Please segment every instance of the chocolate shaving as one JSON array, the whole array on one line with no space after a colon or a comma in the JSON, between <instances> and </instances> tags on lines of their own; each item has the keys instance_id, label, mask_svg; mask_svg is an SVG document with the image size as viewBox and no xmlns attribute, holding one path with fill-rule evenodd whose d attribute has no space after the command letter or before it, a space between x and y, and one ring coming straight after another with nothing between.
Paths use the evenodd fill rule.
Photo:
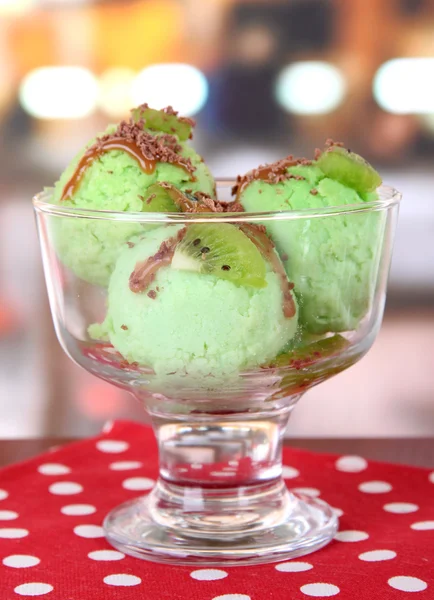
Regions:
<instances>
[{"instance_id":1,"label":"chocolate shaving","mask_svg":"<svg viewBox=\"0 0 434 600\"><path fill-rule=\"evenodd\" d=\"M135 245L133 242L127 241L126 243L127 245L130 249L136 246Z\"/></svg>"},{"instance_id":2,"label":"chocolate shaving","mask_svg":"<svg viewBox=\"0 0 434 600\"><path fill-rule=\"evenodd\" d=\"M178 115L178 111L175 111L172 106L165 107L167 108L162 109L162 112L166 113L167 115L176 116L179 122L185 123L189 125L193 128L196 126L196 122L194 119L187 117L179 117Z\"/></svg>"},{"instance_id":3,"label":"chocolate shaving","mask_svg":"<svg viewBox=\"0 0 434 600\"><path fill-rule=\"evenodd\" d=\"M155 299L157 296L157 294L155 290L150 290L147 294L148 297L152 299Z\"/></svg>"},{"instance_id":4,"label":"chocolate shaving","mask_svg":"<svg viewBox=\"0 0 434 600\"><path fill-rule=\"evenodd\" d=\"M223 208L223 212L228 213L236 213L245 212L243 207L240 203L235 201L236 202L232 202L226 203L220 202L220 203Z\"/></svg>"},{"instance_id":5,"label":"chocolate shaving","mask_svg":"<svg viewBox=\"0 0 434 600\"><path fill-rule=\"evenodd\" d=\"M121 324L121 329L126 331L127 329L128 331L128 326L124 324L122 326Z\"/></svg>"},{"instance_id":6,"label":"chocolate shaving","mask_svg":"<svg viewBox=\"0 0 434 600\"><path fill-rule=\"evenodd\" d=\"M193 196L198 199L195 205L193 205L193 210L185 212L214 212L216 213L223 212L223 209L219 201L215 200L208 195L202 192L198 191Z\"/></svg>"},{"instance_id":7,"label":"chocolate shaving","mask_svg":"<svg viewBox=\"0 0 434 600\"><path fill-rule=\"evenodd\" d=\"M175 111L172 106L170 106L170 105L166 107L161 111L168 115L176 116L178 115L178 111Z\"/></svg>"},{"instance_id":8,"label":"chocolate shaving","mask_svg":"<svg viewBox=\"0 0 434 600\"><path fill-rule=\"evenodd\" d=\"M238 176L235 184L232 188L232 194L238 200L242 192L252 181L261 180L267 183L273 184L277 184L293 178L299 181L307 179L299 174L295 175L288 172L288 168L292 166L309 166L313 164L312 160L305 158L294 158L291 154L287 157L270 164L261 165L257 168L250 171L242 176ZM325 141L325 151L329 151L334 146L344 147L343 142L336 142L330 138ZM318 160L323 151L316 147L314 155L315 161ZM258 190L259 194L263 190Z\"/></svg>"},{"instance_id":9,"label":"chocolate shaving","mask_svg":"<svg viewBox=\"0 0 434 600\"><path fill-rule=\"evenodd\" d=\"M139 363L135 361L131 363L130 363L125 359L124 359L119 362L119 367L122 369L127 369L129 368L136 369L139 367Z\"/></svg>"},{"instance_id":10,"label":"chocolate shaving","mask_svg":"<svg viewBox=\"0 0 434 600\"><path fill-rule=\"evenodd\" d=\"M287 171L289 167L302 165L305 166L312 164L311 160L304 158L294 158L292 154L274 163L262 165L242 176L238 176L235 184L232 188L232 195L235 195L238 200L242 192L252 181L259 180L263 181L267 183L276 184L295 178L297 180L304 180L304 176L291 174Z\"/></svg>"},{"instance_id":11,"label":"chocolate shaving","mask_svg":"<svg viewBox=\"0 0 434 600\"><path fill-rule=\"evenodd\" d=\"M160 182L159 185L166 190L172 200L181 211L185 213L210 213L233 212L242 212L244 209L238 204L230 203L230 204L221 202L202 192L198 191L192 193L192 190L188 190L184 193L173 185L166 182ZM193 197L191 198L185 194L188 194ZM231 206L231 211L227 208ZM236 211L232 207L236 207Z\"/></svg>"},{"instance_id":12,"label":"chocolate shaving","mask_svg":"<svg viewBox=\"0 0 434 600\"><path fill-rule=\"evenodd\" d=\"M312 188L310 191L310 194L315 196L316 195L318 194L318 190L316 188Z\"/></svg>"},{"instance_id":13,"label":"chocolate shaving","mask_svg":"<svg viewBox=\"0 0 434 600\"><path fill-rule=\"evenodd\" d=\"M328 138L325 143L325 147L328 148L330 148L334 146L340 147L344 147L344 143L342 142L335 142L332 138Z\"/></svg>"},{"instance_id":14,"label":"chocolate shaving","mask_svg":"<svg viewBox=\"0 0 434 600\"><path fill-rule=\"evenodd\" d=\"M153 282L159 269L170 265L177 245L181 241L185 234L187 228L184 228L178 232L176 236L162 242L156 254L143 261L137 263L134 270L131 274L129 280L129 288L134 293L140 293L146 290ZM151 290L148 295L152 293L156 294L154 290Z\"/></svg>"},{"instance_id":15,"label":"chocolate shaving","mask_svg":"<svg viewBox=\"0 0 434 600\"><path fill-rule=\"evenodd\" d=\"M76 191L87 168L104 153L113 150L121 150L127 153L137 161L144 172L150 174L154 172L157 162L173 164L182 168L190 175L191 180L195 181L194 173L196 169L189 158L182 157L182 147L175 136L169 134L153 135L143 129L144 121L136 122L131 118L129 121L121 121L116 130L110 134L106 134L99 138L86 150L70 179L64 187L61 200L71 199Z\"/></svg>"}]
</instances>

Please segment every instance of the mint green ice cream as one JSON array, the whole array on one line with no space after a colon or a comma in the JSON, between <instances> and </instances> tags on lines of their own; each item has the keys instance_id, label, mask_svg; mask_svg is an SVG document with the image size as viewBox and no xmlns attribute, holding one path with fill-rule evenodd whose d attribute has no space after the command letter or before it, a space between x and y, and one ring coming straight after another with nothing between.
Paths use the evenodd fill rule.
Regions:
<instances>
[{"instance_id":1,"label":"mint green ice cream","mask_svg":"<svg viewBox=\"0 0 434 600\"><path fill-rule=\"evenodd\" d=\"M129 361L152 367L157 375L177 373L191 376L218 375L234 373L269 361L291 342L297 330L297 313L291 318L285 318L282 307L282 292L278 276L267 263L266 286L261 288L239 285L213 275L175 269L171 265L159 268L150 288L139 293L132 292L129 286L129 279L137 264L156 254L163 242L177 233L183 226L163 227L149 231L130 248L125 248L119 257L109 283L106 319L102 325L95 325L90 328L91 337L108 337L113 346Z\"/></svg>"},{"instance_id":2,"label":"mint green ice cream","mask_svg":"<svg viewBox=\"0 0 434 600\"><path fill-rule=\"evenodd\" d=\"M63 199L64 192L88 149L96 146L94 139L76 156L55 185L52 202L67 207L125 212L145 212L151 210L145 200L148 188L157 181L167 182L181 190L198 191L215 197L215 182L203 160L187 142L181 141L174 135L170 136L161 132L143 129L143 125L136 125L151 140L149 152L156 152L152 145L152 140L162 140L173 138L168 144L176 149L170 158L176 155L191 162L192 174L178 164L169 161L165 162L166 158L155 158L155 171L146 173L135 158L121 149L115 149L99 153L84 170L79 182L70 197ZM129 238L142 230L143 226L137 223L116 223L100 220L64 218L54 223L52 233L56 250L61 261L74 272L76 276L91 283L103 286L107 284L119 251ZM129 132L122 129L121 125L117 128L111 125L102 136L127 136Z\"/></svg>"},{"instance_id":3,"label":"mint green ice cream","mask_svg":"<svg viewBox=\"0 0 434 600\"><path fill-rule=\"evenodd\" d=\"M277 221L268 221L264 223L277 248L284 263L289 279L294 282L300 313L300 324L310 333L321 334L355 329L371 306L381 250L384 219L381 213L351 213L350 205L376 199L376 193L361 194L337 181L327 177L314 162L310 165L303 164L289 167L285 171L299 177L273 183L259 179L248 180L239 192L239 200L246 211L287 211L349 205L349 214Z\"/></svg>"}]
</instances>

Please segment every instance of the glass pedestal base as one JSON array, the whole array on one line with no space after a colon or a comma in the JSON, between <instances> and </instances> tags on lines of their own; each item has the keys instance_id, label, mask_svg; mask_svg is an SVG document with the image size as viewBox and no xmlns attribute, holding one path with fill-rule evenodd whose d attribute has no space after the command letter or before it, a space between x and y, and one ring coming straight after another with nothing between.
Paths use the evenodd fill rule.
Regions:
<instances>
[{"instance_id":1,"label":"glass pedestal base","mask_svg":"<svg viewBox=\"0 0 434 600\"><path fill-rule=\"evenodd\" d=\"M324 546L333 539L338 527L338 519L331 507L319 499L288 492L283 481L279 478L276 482L222 490L178 486L160 480L150 494L127 502L111 511L104 522L105 535L110 544L125 554L152 561L182 565L224 566L256 564L286 560L308 554Z\"/></svg>"}]
</instances>

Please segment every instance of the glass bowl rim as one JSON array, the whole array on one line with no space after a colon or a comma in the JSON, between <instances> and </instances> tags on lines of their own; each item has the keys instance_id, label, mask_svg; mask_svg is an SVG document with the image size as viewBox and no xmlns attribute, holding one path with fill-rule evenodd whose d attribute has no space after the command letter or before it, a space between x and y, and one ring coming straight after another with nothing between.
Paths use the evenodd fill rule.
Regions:
<instances>
[{"instance_id":1,"label":"glass bowl rim","mask_svg":"<svg viewBox=\"0 0 434 600\"><path fill-rule=\"evenodd\" d=\"M33 197L33 204L36 211L59 217L70 217L111 221L142 223L189 223L218 222L261 222L275 220L291 220L307 218L317 218L358 213L376 212L391 208L400 202L402 194L391 186L381 185L377 190L378 200L345 205L277 211L224 213L179 213L125 212L64 206L54 204L48 201L52 196L53 188L47 188ZM216 179L217 190L235 185L235 180L229 179Z\"/></svg>"}]
</instances>

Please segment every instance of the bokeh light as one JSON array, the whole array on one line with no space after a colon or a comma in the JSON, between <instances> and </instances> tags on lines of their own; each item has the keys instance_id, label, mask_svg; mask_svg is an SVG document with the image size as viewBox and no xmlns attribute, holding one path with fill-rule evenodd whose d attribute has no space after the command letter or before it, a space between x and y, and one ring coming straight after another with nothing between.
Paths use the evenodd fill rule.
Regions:
<instances>
[{"instance_id":1,"label":"bokeh light","mask_svg":"<svg viewBox=\"0 0 434 600\"><path fill-rule=\"evenodd\" d=\"M343 75L339 69L330 63L319 61L303 61L294 63L284 68L277 77L275 90L276 98L279 103L286 111L302 115L326 114L333 111L339 106L345 97L346 85Z\"/></svg>"},{"instance_id":2,"label":"bokeh light","mask_svg":"<svg viewBox=\"0 0 434 600\"><path fill-rule=\"evenodd\" d=\"M87 69L81 67L67 66L60 67L43 67L33 70L25 76L20 86L19 95L21 105L31 116L41 119L76 119L86 117L95 110L98 98L98 83L94 75Z\"/></svg>"},{"instance_id":3,"label":"bokeh light","mask_svg":"<svg viewBox=\"0 0 434 600\"><path fill-rule=\"evenodd\" d=\"M399 58L388 61L379 68L374 78L373 85L373 94L380 107L389 112L397 114L429 114L434 113L434 58L425 57L417 58Z\"/></svg>"},{"instance_id":4,"label":"bokeh light","mask_svg":"<svg viewBox=\"0 0 434 600\"><path fill-rule=\"evenodd\" d=\"M0 0L0 15L19 15L24 13L28 11L33 8L35 4L35 0Z\"/></svg>"},{"instance_id":5,"label":"bokeh light","mask_svg":"<svg viewBox=\"0 0 434 600\"><path fill-rule=\"evenodd\" d=\"M134 80L132 86L132 94L133 104L137 105L146 102L154 108L160 109L166 106L171 105L184 116L193 116L202 109L208 99L208 83L204 74L194 66L181 63L152 64L140 72Z\"/></svg>"},{"instance_id":6,"label":"bokeh light","mask_svg":"<svg viewBox=\"0 0 434 600\"><path fill-rule=\"evenodd\" d=\"M108 69L102 73L99 79L100 90L98 104L103 111L109 116L115 118L120 118L126 115L129 110L133 107L134 103L132 97L132 83L136 74L134 70L126 67L118 67Z\"/></svg>"}]
</instances>

